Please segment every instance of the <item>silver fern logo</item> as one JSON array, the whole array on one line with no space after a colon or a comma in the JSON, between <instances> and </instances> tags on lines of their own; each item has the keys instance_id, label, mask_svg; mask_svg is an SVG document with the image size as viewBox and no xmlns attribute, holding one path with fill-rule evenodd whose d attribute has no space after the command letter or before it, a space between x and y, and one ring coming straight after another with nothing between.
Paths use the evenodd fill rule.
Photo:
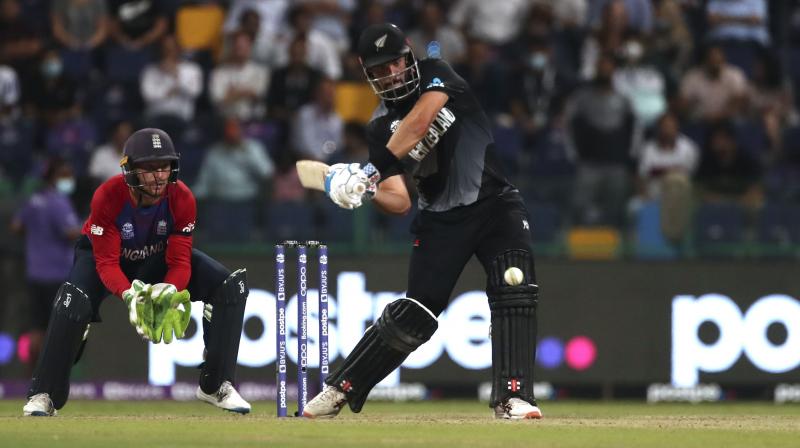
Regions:
<instances>
[{"instance_id":1,"label":"silver fern logo","mask_svg":"<svg viewBox=\"0 0 800 448\"><path fill-rule=\"evenodd\" d=\"M380 49L384 47L386 41L388 36L389 35L385 34L384 35L380 37L374 41L374 44L376 48L376 52L380 51Z\"/></svg>"}]
</instances>

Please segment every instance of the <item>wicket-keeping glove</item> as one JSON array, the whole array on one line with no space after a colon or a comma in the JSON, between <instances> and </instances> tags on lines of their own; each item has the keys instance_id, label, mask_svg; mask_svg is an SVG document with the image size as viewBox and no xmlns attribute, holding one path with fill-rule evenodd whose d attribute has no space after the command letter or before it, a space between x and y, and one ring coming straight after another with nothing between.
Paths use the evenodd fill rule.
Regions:
<instances>
[{"instance_id":1,"label":"wicket-keeping glove","mask_svg":"<svg viewBox=\"0 0 800 448\"><path fill-rule=\"evenodd\" d=\"M162 339L167 344L171 343L174 337L180 339L185 335L185 331L188 326L191 314L191 308L190 295L188 290L177 291L174 285L161 283L153 286L153 291L152 295L154 304L155 314L155 320L154 329L152 335L152 342L159 343Z\"/></svg>"},{"instance_id":2,"label":"wicket-keeping glove","mask_svg":"<svg viewBox=\"0 0 800 448\"><path fill-rule=\"evenodd\" d=\"M129 315L129 321L143 339L149 340L153 330L154 316L153 302L150 296L152 286L139 280L133 280L131 287L122 293L122 297L128 307Z\"/></svg>"}]
</instances>

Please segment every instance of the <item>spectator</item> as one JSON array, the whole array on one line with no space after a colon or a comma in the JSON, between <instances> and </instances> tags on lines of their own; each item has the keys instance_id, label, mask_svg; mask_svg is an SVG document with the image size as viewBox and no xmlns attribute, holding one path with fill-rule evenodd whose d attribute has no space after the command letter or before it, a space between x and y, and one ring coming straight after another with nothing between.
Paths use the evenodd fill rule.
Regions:
<instances>
[{"instance_id":1,"label":"spectator","mask_svg":"<svg viewBox=\"0 0 800 448\"><path fill-rule=\"evenodd\" d=\"M58 120L60 116L76 106L80 100L80 93L75 82L65 76L63 63L59 52L51 48L43 54L39 72L35 77L35 91L32 99L40 120L47 124L51 124Z\"/></svg>"},{"instance_id":2,"label":"spectator","mask_svg":"<svg viewBox=\"0 0 800 448\"><path fill-rule=\"evenodd\" d=\"M625 28L630 29L638 33L645 34L649 34L653 27L653 6L651 0L601 0L590 2L589 15L590 26L591 25L596 27L602 20L605 8L611 3L617 2L621 1L626 12L625 17Z\"/></svg>"},{"instance_id":3,"label":"spectator","mask_svg":"<svg viewBox=\"0 0 800 448\"><path fill-rule=\"evenodd\" d=\"M782 145L782 134L784 127L798 123L798 115L794 105L794 94L791 82L787 78L783 71L778 57L774 52L764 51L755 62L752 81L748 97L749 105L750 119L759 124L764 129L772 151L771 158L775 160Z\"/></svg>"},{"instance_id":4,"label":"spectator","mask_svg":"<svg viewBox=\"0 0 800 448\"><path fill-rule=\"evenodd\" d=\"M298 3L293 6L289 13L288 18L290 28L286 30L278 41L278 53L276 65L280 67L287 65L289 57L289 47L295 36L304 35L308 41L306 58L307 64L322 72L328 77L335 80L341 79L342 73L342 66L338 47L325 33L312 28L314 17L314 12L309 5Z\"/></svg>"},{"instance_id":5,"label":"spectator","mask_svg":"<svg viewBox=\"0 0 800 448\"><path fill-rule=\"evenodd\" d=\"M152 64L145 68L141 78L141 92L146 108L146 116L149 126L164 129L168 134L180 136L186 124L194 118L195 112L195 103L203 88L203 78L200 66L195 63L181 58L181 50L175 37L171 35L166 35L161 39L160 56L158 63Z\"/></svg>"},{"instance_id":6,"label":"spectator","mask_svg":"<svg viewBox=\"0 0 800 448\"><path fill-rule=\"evenodd\" d=\"M767 2L763 0L710 0L706 6L708 30L707 38L721 47L725 53L728 61L741 69L748 76L752 75L753 66L759 51L769 46L770 38L767 23Z\"/></svg>"},{"instance_id":7,"label":"spectator","mask_svg":"<svg viewBox=\"0 0 800 448\"><path fill-rule=\"evenodd\" d=\"M232 241L245 241L250 238L254 223L258 196L265 182L274 173L274 166L265 149L258 141L243 137L241 124L234 116L224 120L223 141L212 146L203 161L196 184L193 189L196 197L201 200L207 200L206 207L209 213L208 234L216 238Z\"/></svg>"},{"instance_id":8,"label":"spectator","mask_svg":"<svg viewBox=\"0 0 800 448\"><path fill-rule=\"evenodd\" d=\"M577 224L590 225L600 224L621 226L624 222L626 203L630 187L629 167L631 154L636 147L639 135L633 108L628 99L614 89L612 82L615 69L614 57L605 53L598 61L597 74L592 83L576 91L570 99L566 112L567 134L569 145L576 158L577 169L572 207L573 218Z\"/></svg>"},{"instance_id":9,"label":"spectator","mask_svg":"<svg viewBox=\"0 0 800 448\"><path fill-rule=\"evenodd\" d=\"M557 69L553 61L554 56L551 41L545 37L530 37L527 43L526 51L522 58L523 63L512 75L508 82L511 86L510 109L518 125L530 139L536 132L546 125L554 102L563 102L575 83Z\"/></svg>"},{"instance_id":10,"label":"spectator","mask_svg":"<svg viewBox=\"0 0 800 448\"><path fill-rule=\"evenodd\" d=\"M265 39L263 35L265 34L261 29L263 23L260 17L259 12L255 9L245 9L239 16L239 26L230 34L232 35L236 32L241 32L245 34L250 38L253 45L251 56L253 61L272 69L276 64L275 60L277 56L274 35L272 39ZM229 54L231 49L226 47L224 54ZM233 41L231 39L226 39L227 44Z\"/></svg>"},{"instance_id":11,"label":"spectator","mask_svg":"<svg viewBox=\"0 0 800 448\"><path fill-rule=\"evenodd\" d=\"M345 53L350 48L350 38L347 27L350 21L351 16L357 5L357 0L301 0L315 11L312 29L320 31L328 37L334 44L339 54Z\"/></svg>"},{"instance_id":12,"label":"spectator","mask_svg":"<svg viewBox=\"0 0 800 448\"><path fill-rule=\"evenodd\" d=\"M337 149L341 149L343 138L343 122L334 109L335 81L328 79L323 79L318 84L314 92L314 100L299 109L296 120L294 120L291 139L293 147L302 158L326 161Z\"/></svg>"},{"instance_id":13,"label":"spectator","mask_svg":"<svg viewBox=\"0 0 800 448\"><path fill-rule=\"evenodd\" d=\"M272 181L272 189L271 202L299 202L305 200L308 191L301 184L296 168L296 163L300 158L294 151L288 149L279 152L276 162L276 171Z\"/></svg>"},{"instance_id":14,"label":"spectator","mask_svg":"<svg viewBox=\"0 0 800 448\"><path fill-rule=\"evenodd\" d=\"M715 122L739 116L743 110L743 104L748 88L748 83L742 71L738 68L726 63L725 56L720 47L711 44L706 50L704 61L700 66L690 69L681 81L680 88L680 106L684 114L691 120L702 120L708 122Z\"/></svg>"},{"instance_id":15,"label":"spectator","mask_svg":"<svg viewBox=\"0 0 800 448\"><path fill-rule=\"evenodd\" d=\"M623 0L613 0L605 3L602 10L602 21L592 34L585 40L582 52L580 74L582 79L587 80L594 79L598 60L603 53L617 56L622 50L628 28L627 12Z\"/></svg>"},{"instance_id":16,"label":"spectator","mask_svg":"<svg viewBox=\"0 0 800 448\"><path fill-rule=\"evenodd\" d=\"M49 319L52 302L61 284L67 277L72 265L74 242L80 234L80 223L69 198L75 186L75 182L70 165L60 158L49 158L43 177L44 185L22 207L13 218L11 229L14 233L25 234L26 277L30 303L30 358L32 362L29 366L29 370L33 370L33 364L38 358Z\"/></svg>"},{"instance_id":17,"label":"spectator","mask_svg":"<svg viewBox=\"0 0 800 448\"><path fill-rule=\"evenodd\" d=\"M308 65L306 58L308 41L302 36L296 36L290 45L289 54L289 63L284 67L278 69L273 72L269 90L266 98L268 114L279 122L283 135L287 134L291 120L299 109L312 99L312 93L323 76L320 71Z\"/></svg>"},{"instance_id":18,"label":"spectator","mask_svg":"<svg viewBox=\"0 0 800 448\"><path fill-rule=\"evenodd\" d=\"M33 27L27 24L21 14L21 8L19 0L0 0L0 63L11 66L19 76L23 101L28 102L35 89L32 82L37 72L38 63L44 46L43 40Z\"/></svg>"},{"instance_id":19,"label":"spectator","mask_svg":"<svg viewBox=\"0 0 800 448\"><path fill-rule=\"evenodd\" d=\"M471 87L479 102L490 119L501 113L508 113L510 109L506 82L507 76L506 65L498 63L492 57L490 44L477 39L470 39L467 48L467 55L463 63L453 65L454 69Z\"/></svg>"},{"instance_id":20,"label":"spectator","mask_svg":"<svg viewBox=\"0 0 800 448\"><path fill-rule=\"evenodd\" d=\"M676 116L671 112L667 112L658 119L654 138L645 142L639 156L637 175L637 192L639 197L647 200L660 199L662 191L662 181L669 174L677 173L688 178L692 177L697 169L699 161L699 151L697 145L685 135L679 133L678 121Z\"/></svg>"},{"instance_id":21,"label":"spectator","mask_svg":"<svg viewBox=\"0 0 800 448\"><path fill-rule=\"evenodd\" d=\"M77 60L88 62L99 57L94 51L105 42L108 32L107 6L105 0L55 0L51 7L52 33L57 42ZM81 69L89 69L91 65L83 63L84 67L75 67L76 75L80 75L77 71Z\"/></svg>"},{"instance_id":22,"label":"spectator","mask_svg":"<svg viewBox=\"0 0 800 448\"><path fill-rule=\"evenodd\" d=\"M0 179L9 179L16 188L23 183L32 163L33 127L27 118L21 113L19 108L20 92L19 81L14 69L8 66L0 65Z\"/></svg>"},{"instance_id":23,"label":"spectator","mask_svg":"<svg viewBox=\"0 0 800 448\"><path fill-rule=\"evenodd\" d=\"M487 42L491 46L502 47L510 43L519 34L532 2L528 0L507 0L499 2L493 2L482 0L458 0L451 8L449 16L450 23L462 31L465 36Z\"/></svg>"},{"instance_id":24,"label":"spectator","mask_svg":"<svg viewBox=\"0 0 800 448\"><path fill-rule=\"evenodd\" d=\"M466 48L465 40L461 33L444 22L444 13L440 0L425 0L420 9L418 21L418 28L411 30L408 34L412 49L418 59L424 59L428 54L428 44L434 40L439 44L439 56L452 64L460 63L465 56Z\"/></svg>"},{"instance_id":25,"label":"spectator","mask_svg":"<svg viewBox=\"0 0 800 448\"><path fill-rule=\"evenodd\" d=\"M357 122L349 122L344 125L343 138L343 143L342 148L334 153L328 160L330 164L341 163L352 163L351 160L366 160L369 156L369 150L365 125Z\"/></svg>"},{"instance_id":26,"label":"spectator","mask_svg":"<svg viewBox=\"0 0 800 448\"><path fill-rule=\"evenodd\" d=\"M136 0L110 0L109 4L111 12L110 33L116 43L130 50L139 50L144 49L159 41L167 33L169 25L167 13L164 9L163 2L150 1L144 2Z\"/></svg>"},{"instance_id":27,"label":"spectator","mask_svg":"<svg viewBox=\"0 0 800 448\"><path fill-rule=\"evenodd\" d=\"M624 64L615 71L613 81L615 90L627 97L632 103L638 121L642 127L648 127L666 111L666 82L662 74L654 67L646 62L646 48L640 38L632 34L625 42L621 56Z\"/></svg>"},{"instance_id":28,"label":"spectator","mask_svg":"<svg viewBox=\"0 0 800 448\"><path fill-rule=\"evenodd\" d=\"M763 203L763 188L761 184L761 177L762 171L758 162L739 149L732 124L726 122L716 124L712 129L696 175L696 182L700 188L701 198L705 201L711 202L726 201L736 201L752 210L758 209Z\"/></svg>"},{"instance_id":29,"label":"spectator","mask_svg":"<svg viewBox=\"0 0 800 448\"><path fill-rule=\"evenodd\" d=\"M708 37L713 40L734 40L757 43L763 46L769 46L770 38L767 26L767 5L765 0L710 0L706 7L709 28Z\"/></svg>"},{"instance_id":30,"label":"spectator","mask_svg":"<svg viewBox=\"0 0 800 448\"><path fill-rule=\"evenodd\" d=\"M694 41L690 33L682 10L678 0L656 0L654 4L655 12L653 32L649 40L649 46L655 63L668 78L668 82L676 82L689 64L692 53Z\"/></svg>"},{"instance_id":31,"label":"spectator","mask_svg":"<svg viewBox=\"0 0 800 448\"><path fill-rule=\"evenodd\" d=\"M229 7L224 26L224 30L227 35L232 35L238 31L243 31L250 35L253 42L253 60L272 68L276 67L275 54L277 40L285 27L286 15L290 4L290 0L233 0ZM258 25L251 23L255 17L258 21Z\"/></svg>"},{"instance_id":32,"label":"spectator","mask_svg":"<svg viewBox=\"0 0 800 448\"><path fill-rule=\"evenodd\" d=\"M111 135L108 142L95 148L91 156L89 164L88 173L95 185L98 185L121 172L120 163L123 153L124 144L133 131L133 126L129 121L121 120L114 124L111 129Z\"/></svg>"},{"instance_id":33,"label":"spectator","mask_svg":"<svg viewBox=\"0 0 800 448\"><path fill-rule=\"evenodd\" d=\"M270 79L268 70L263 66L251 60L252 42L248 36L240 31L231 36L233 43L233 50L227 62L215 67L211 73L209 87L211 100L221 115L226 116L234 116L243 121L259 119L264 116L264 96L267 90Z\"/></svg>"}]
</instances>

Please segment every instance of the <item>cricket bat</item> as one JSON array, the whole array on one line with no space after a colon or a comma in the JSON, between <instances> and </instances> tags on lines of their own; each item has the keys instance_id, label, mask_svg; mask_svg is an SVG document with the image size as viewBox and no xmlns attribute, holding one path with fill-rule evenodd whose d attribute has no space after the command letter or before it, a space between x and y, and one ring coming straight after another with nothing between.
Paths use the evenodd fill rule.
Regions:
<instances>
[{"instance_id":1,"label":"cricket bat","mask_svg":"<svg viewBox=\"0 0 800 448\"><path fill-rule=\"evenodd\" d=\"M319 161L309 160L301 160L296 162L296 167L301 183L304 188L321 191L325 191L325 181L330 169L329 165ZM362 194L367 187L362 184L357 184L355 187L357 193Z\"/></svg>"}]
</instances>

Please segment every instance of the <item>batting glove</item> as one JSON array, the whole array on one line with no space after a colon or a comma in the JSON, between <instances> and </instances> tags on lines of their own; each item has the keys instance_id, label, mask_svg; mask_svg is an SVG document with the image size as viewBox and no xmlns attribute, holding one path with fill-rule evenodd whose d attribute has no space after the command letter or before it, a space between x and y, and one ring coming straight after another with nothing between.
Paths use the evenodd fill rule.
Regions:
<instances>
[{"instance_id":1,"label":"batting glove","mask_svg":"<svg viewBox=\"0 0 800 448\"><path fill-rule=\"evenodd\" d=\"M349 209L353 209L362 205L362 197L364 194L368 183L368 179L358 163L352 163L350 164L336 164L331 166L325 181L325 192L334 203L342 208Z\"/></svg>"}]
</instances>

